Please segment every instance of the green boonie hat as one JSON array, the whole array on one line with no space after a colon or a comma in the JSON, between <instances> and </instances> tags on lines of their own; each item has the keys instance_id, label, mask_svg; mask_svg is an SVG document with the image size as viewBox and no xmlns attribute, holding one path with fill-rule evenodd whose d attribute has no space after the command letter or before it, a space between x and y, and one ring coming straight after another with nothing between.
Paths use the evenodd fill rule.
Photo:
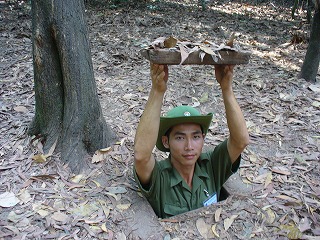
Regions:
<instances>
[{"instance_id":1,"label":"green boonie hat","mask_svg":"<svg viewBox=\"0 0 320 240\"><path fill-rule=\"evenodd\" d=\"M162 142L162 138L170 128L178 124L185 123L195 123L200 125L204 134L207 134L213 115L213 113L210 113L206 115L201 115L199 111L196 109L190 106L179 106L170 110L166 115L167 116L160 117L160 123L158 136L156 144L156 147L161 151L165 152L169 152L169 149L164 147L163 143Z\"/></svg>"}]
</instances>

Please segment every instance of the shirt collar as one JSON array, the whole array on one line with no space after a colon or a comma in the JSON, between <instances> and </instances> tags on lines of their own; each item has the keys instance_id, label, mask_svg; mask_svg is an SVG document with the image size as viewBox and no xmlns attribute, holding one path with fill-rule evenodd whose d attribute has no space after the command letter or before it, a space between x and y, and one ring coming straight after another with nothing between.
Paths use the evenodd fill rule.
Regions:
<instances>
[{"instance_id":1,"label":"shirt collar","mask_svg":"<svg viewBox=\"0 0 320 240\"><path fill-rule=\"evenodd\" d=\"M200 185L201 178L209 178L209 176L206 171L203 171L200 166L199 164L203 161L208 160L203 156L205 155L201 154L198 160L195 165L195 169L193 179L193 189L196 190ZM182 183L182 184L185 188L189 189L189 188L186 183L183 179L179 173L172 165L170 159L170 155L165 161L166 161L166 163L163 168L167 168L171 170L172 172L172 176L170 180L170 186L172 187L178 185L181 181Z\"/></svg>"}]
</instances>

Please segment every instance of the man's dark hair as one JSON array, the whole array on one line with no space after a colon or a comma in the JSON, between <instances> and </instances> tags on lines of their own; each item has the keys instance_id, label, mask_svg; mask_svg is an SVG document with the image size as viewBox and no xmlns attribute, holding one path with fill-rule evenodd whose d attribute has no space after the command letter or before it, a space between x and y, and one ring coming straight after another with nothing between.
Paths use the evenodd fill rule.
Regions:
<instances>
[{"instance_id":1,"label":"man's dark hair","mask_svg":"<svg viewBox=\"0 0 320 240\"><path fill-rule=\"evenodd\" d=\"M164 136L166 136L168 139L169 141L169 136L172 130L172 126L171 128L169 128L166 132Z\"/></svg>"},{"instance_id":2,"label":"man's dark hair","mask_svg":"<svg viewBox=\"0 0 320 240\"><path fill-rule=\"evenodd\" d=\"M171 132L173 127L172 127L168 129L164 135L165 136L168 138L168 143L169 141L169 136ZM204 132L202 126L200 124L201 131L203 135Z\"/></svg>"}]
</instances>

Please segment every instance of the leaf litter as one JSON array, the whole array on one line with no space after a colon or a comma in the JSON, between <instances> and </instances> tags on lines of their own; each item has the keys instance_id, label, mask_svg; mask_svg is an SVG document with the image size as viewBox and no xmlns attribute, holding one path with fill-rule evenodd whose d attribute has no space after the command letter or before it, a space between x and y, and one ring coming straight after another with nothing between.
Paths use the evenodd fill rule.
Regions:
<instances>
[{"instance_id":1,"label":"leaf litter","mask_svg":"<svg viewBox=\"0 0 320 240\"><path fill-rule=\"evenodd\" d=\"M208 5L209 11L200 12L194 4L180 1L179 14L174 3L156 2L151 1L141 8L117 9L102 8L88 7L87 13L95 75L101 103L107 122L119 136L119 143L97 151L96 156L91 159L94 168L81 175L73 175L53 150L49 154L42 151L41 141L27 137L26 131L34 113L34 101L31 44L31 21L29 11L21 7L11 8L5 2L2 8L6 23L0 30L1 50L0 126L3 136L0 140L0 239L136 239L196 239L200 238L245 239L268 239L273 238L314 239L320 235L320 181L319 177L320 137L319 83L311 84L296 78L307 48L305 43L284 47L302 19L290 19L290 6L266 4L254 6L244 2L211 1ZM172 35L199 42L210 38L217 42L226 42L233 31L237 34L236 43L253 54L249 65L235 67L234 91L245 116L252 143L245 151L239 171L241 183L252 188L249 194L235 191L226 201L165 220L159 221L140 194L132 177L133 141L135 130L145 104L150 86L148 62L139 55L139 50L146 47L158 36ZM169 84L162 112L180 104L195 104L203 113L212 111L216 114L206 140L206 145L215 145L228 136L228 131L219 87L213 76L213 69L208 66L171 66ZM159 159L165 156L156 150L155 155ZM167 46L176 45L174 39L170 39ZM308 33L307 25L303 24L301 28Z\"/></svg>"}]
</instances>

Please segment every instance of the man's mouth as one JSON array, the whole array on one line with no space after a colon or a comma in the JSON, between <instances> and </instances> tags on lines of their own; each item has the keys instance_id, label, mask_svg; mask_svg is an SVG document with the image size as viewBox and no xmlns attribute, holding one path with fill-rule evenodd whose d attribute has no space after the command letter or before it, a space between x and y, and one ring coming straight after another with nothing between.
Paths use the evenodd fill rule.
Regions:
<instances>
[{"instance_id":1,"label":"man's mouth","mask_svg":"<svg viewBox=\"0 0 320 240\"><path fill-rule=\"evenodd\" d=\"M194 158L196 156L193 154L186 154L188 155L183 155L184 158L189 159L190 159L190 160Z\"/></svg>"}]
</instances>

